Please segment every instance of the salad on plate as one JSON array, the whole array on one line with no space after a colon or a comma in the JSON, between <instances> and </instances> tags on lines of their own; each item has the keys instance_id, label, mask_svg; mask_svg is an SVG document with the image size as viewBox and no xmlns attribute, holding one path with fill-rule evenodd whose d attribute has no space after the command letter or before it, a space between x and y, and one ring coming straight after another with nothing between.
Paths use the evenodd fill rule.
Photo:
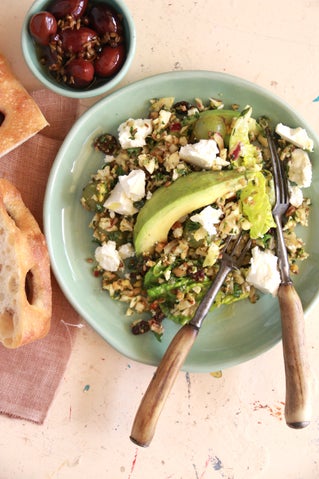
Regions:
<instances>
[{"instance_id":1,"label":"salad on plate","mask_svg":"<svg viewBox=\"0 0 319 479\"><path fill-rule=\"evenodd\" d=\"M117 137L107 132L95 138L92 147L101 151L101 166L84 187L81 200L83 207L94 214L89 225L96 246L94 256L88 259L92 264L93 274L100 279L103 290L108 291L111 298L127 304L126 315L132 317L131 326L132 334L142 334L151 331L160 339L164 331L164 319L168 318L182 325L189 322L218 271L220 255L228 237L237 235L243 230L249 234L253 243L246 264L228 275L214 302L213 308L243 300L256 303L261 293L276 295L280 280L277 262L275 238L275 225L272 215L274 193L269 150L264 128L271 124L271 118L254 118L252 106L226 105L220 100L195 98L192 103L170 97L150 99L150 107L144 118L130 118L119 125ZM298 233L300 227L307 227L311 204L303 190L311 185L312 167L308 152L313 150L313 143L304 129L280 124L274 125L280 158L284 163L289 178L290 204L287 210L284 234L289 257L291 273L298 274L298 262L308 258L304 242Z\"/></svg>"}]
</instances>

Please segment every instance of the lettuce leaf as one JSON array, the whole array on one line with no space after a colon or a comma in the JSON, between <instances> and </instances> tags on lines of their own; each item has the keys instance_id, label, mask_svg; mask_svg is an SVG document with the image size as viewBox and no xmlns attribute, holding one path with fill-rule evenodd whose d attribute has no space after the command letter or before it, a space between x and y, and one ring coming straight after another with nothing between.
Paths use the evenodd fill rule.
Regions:
<instances>
[{"instance_id":1,"label":"lettuce leaf","mask_svg":"<svg viewBox=\"0 0 319 479\"><path fill-rule=\"evenodd\" d=\"M251 224L250 235L253 240L264 236L270 228L276 227L272 214L272 208L270 198L267 189L267 180L262 172L256 172L255 178L249 181L246 187L241 190L240 195L240 201L243 214Z\"/></svg>"},{"instance_id":2,"label":"lettuce leaf","mask_svg":"<svg viewBox=\"0 0 319 479\"><path fill-rule=\"evenodd\" d=\"M235 120L229 140L229 154L233 164L236 168L244 166L246 168L260 170L261 168L260 162L261 158L260 152L258 148L250 142L249 132L253 131L256 134L258 127L256 120L251 117L252 111L252 107L248 106L241 112L241 115Z\"/></svg>"}]
</instances>

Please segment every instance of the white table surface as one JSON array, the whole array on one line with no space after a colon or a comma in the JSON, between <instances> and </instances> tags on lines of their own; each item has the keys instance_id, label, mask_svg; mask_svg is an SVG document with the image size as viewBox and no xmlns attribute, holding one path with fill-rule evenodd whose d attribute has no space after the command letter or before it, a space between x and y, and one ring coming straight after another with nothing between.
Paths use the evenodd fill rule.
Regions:
<instances>
[{"instance_id":1,"label":"white table surface","mask_svg":"<svg viewBox=\"0 0 319 479\"><path fill-rule=\"evenodd\" d=\"M136 410L155 368L136 363L120 356L83 321L83 328L79 329L68 366L44 425L39 425L0 416L0 479L76 479L80 478L143 479L319 479L319 429L318 394L315 398L312 424L304 430L294 430L286 427L283 414L285 389L281 344L256 359L224 371L221 379L208 374L189 374L181 372L159 421L156 434L150 447L142 450L129 441L129 435ZM182 0L126 0L135 21L137 32L137 52L131 68L121 85L164 71L202 69L225 72L245 78L274 92L297 109L319 134L319 79L319 37L318 30L319 0ZM9 59L16 74L28 90L40 86L24 64L20 47L20 30L24 14L32 0L0 0L0 49ZM318 305L306 316L306 329L310 359L317 374L319 367Z\"/></svg>"}]
</instances>

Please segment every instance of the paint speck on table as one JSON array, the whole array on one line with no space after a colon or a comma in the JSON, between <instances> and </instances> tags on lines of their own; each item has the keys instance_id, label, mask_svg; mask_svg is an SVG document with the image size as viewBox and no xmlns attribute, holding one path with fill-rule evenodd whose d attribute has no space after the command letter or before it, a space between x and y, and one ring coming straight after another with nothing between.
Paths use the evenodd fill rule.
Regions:
<instances>
[{"instance_id":1,"label":"paint speck on table","mask_svg":"<svg viewBox=\"0 0 319 479\"><path fill-rule=\"evenodd\" d=\"M187 371L185 374L185 376L187 385L187 389L188 407L188 415L190 415L190 409L191 391L191 382L190 375Z\"/></svg>"},{"instance_id":2,"label":"paint speck on table","mask_svg":"<svg viewBox=\"0 0 319 479\"><path fill-rule=\"evenodd\" d=\"M131 466L131 469L129 474L128 479L131 479L136 465L138 454L138 448L136 448L135 451Z\"/></svg>"},{"instance_id":3,"label":"paint speck on table","mask_svg":"<svg viewBox=\"0 0 319 479\"><path fill-rule=\"evenodd\" d=\"M88 392L90 389L90 385L88 384L86 384L83 389L83 392Z\"/></svg>"},{"instance_id":4,"label":"paint speck on table","mask_svg":"<svg viewBox=\"0 0 319 479\"><path fill-rule=\"evenodd\" d=\"M253 411L256 411L265 410L269 412L270 416L274 417L280 420L280 422L283 418L284 410L285 403L281 401L272 406L271 406L267 404L263 404L259 401L254 401L253 406Z\"/></svg>"},{"instance_id":5,"label":"paint speck on table","mask_svg":"<svg viewBox=\"0 0 319 479\"><path fill-rule=\"evenodd\" d=\"M209 454L205 462L205 464L203 470L199 470L195 463L193 466L196 479L203 479L209 476L206 476L207 471L212 468L215 471L222 471L223 467L224 467L222 462L220 458L215 455L213 455ZM226 477L223 473L220 477Z\"/></svg>"},{"instance_id":6,"label":"paint speck on table","mask_svg":"<svg viewBox=\"0 0 319 479\"><path fill-rule=\"evenodd\" d=\"M213 466L213 469L217 471L218 470L222 469L223 468L222 461L216 456L211 458L211 462Z\"/></svg>"}]
</instances>

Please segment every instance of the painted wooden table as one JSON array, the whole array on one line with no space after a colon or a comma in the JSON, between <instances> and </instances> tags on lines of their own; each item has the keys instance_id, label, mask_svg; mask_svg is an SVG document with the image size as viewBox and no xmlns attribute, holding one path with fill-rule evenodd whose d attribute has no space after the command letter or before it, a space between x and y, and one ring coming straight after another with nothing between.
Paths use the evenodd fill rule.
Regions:
<instances>
[{"instance_id":1,"label":"painted wooden table","mask_svg":"<svg viewBox=\"0 0 319 479\"><path fill-rule=\"evenodd\" d=\"M136 409L155 368L133 362L119 355L83 321L75 340L70 361L44 425L40 426L0 416L0 479L76 479L80 478L147 479L319 479L319 428L318 395L315 399L313 423L305 430L294 430L287 427L284 420L284 374L281 344L256 359L224 371L220 379L208 374L190 374L181 372L160 419L156 434L150 447L142 450L129 441L129 434ZM319 134L319 37L317 27L319 8L319 0L267 0L226 0L219 2L212 0L126 0L136 22L137 36L137 52L132 66L122 85L163 71L203 69L225 72L245 78L274 92L297 109ZM28 0L16 2L2 0L0 4L0 49L9 59L16 74L29 90L40 86L24 65L20 46L20 29L25 12L32 2ZM317 373L319 369L319 304L307 315L306 323L310 360ZM82 102L83 110L90 102Z\"/></svg>"}]
</instances>

